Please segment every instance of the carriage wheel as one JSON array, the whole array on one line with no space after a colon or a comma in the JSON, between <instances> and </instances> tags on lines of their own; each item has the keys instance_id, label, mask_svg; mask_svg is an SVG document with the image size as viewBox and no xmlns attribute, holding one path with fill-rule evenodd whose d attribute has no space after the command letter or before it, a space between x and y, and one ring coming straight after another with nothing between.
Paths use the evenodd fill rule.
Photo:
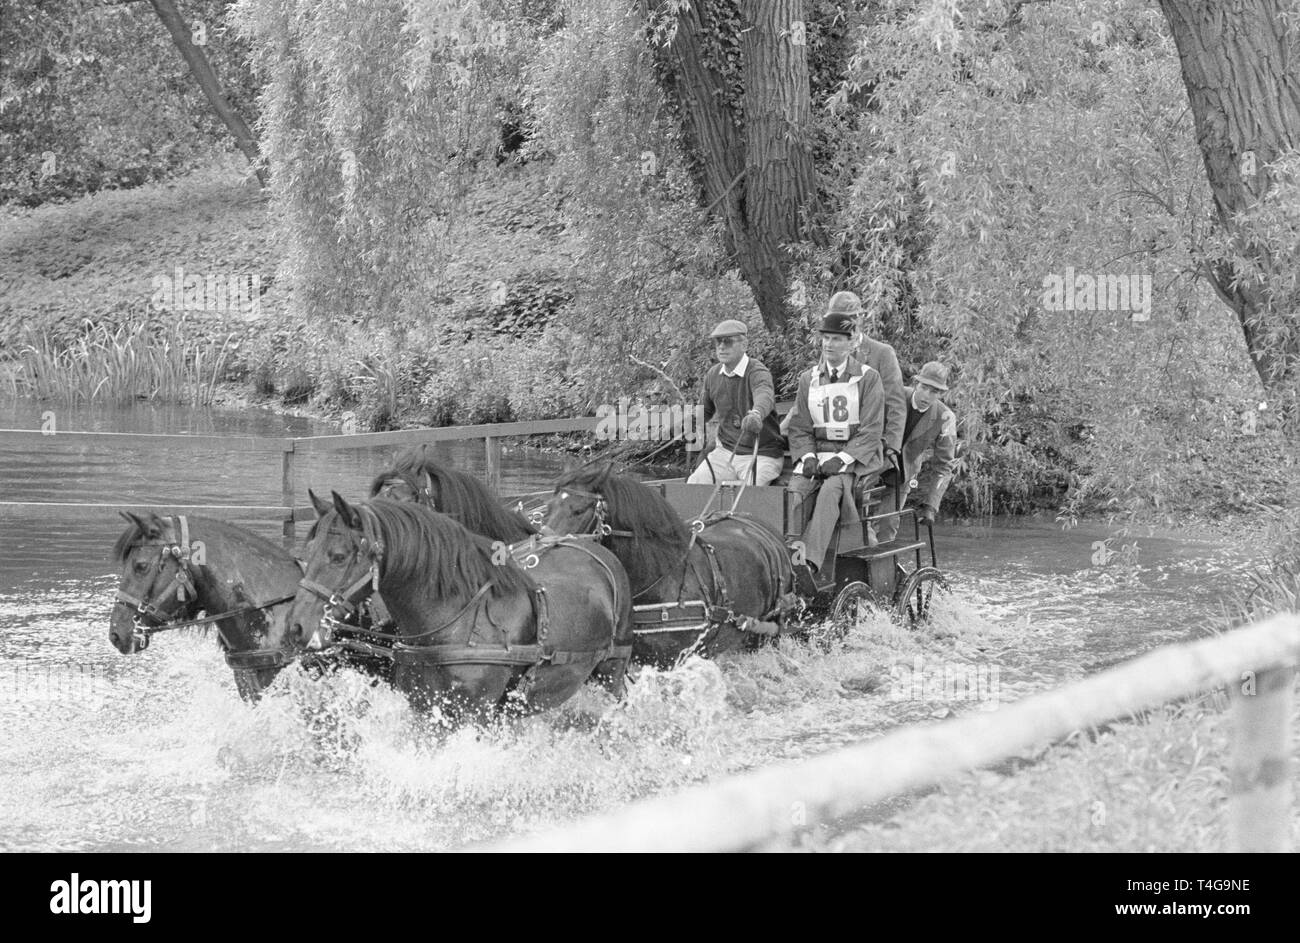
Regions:
<instances>
[{"instance_id":1,"label":"carriage wheel","mask_svg":"<svg viewBox=\"0 0 1300 943\"><path fill-rule=\"evenodd\" d=\"M809 633L809 638L825 651L829 651L844 640L853 626L870 617L870 613L876 609L875 597L865 582L853 581L844 585L835 596L824 623L814 632Z\"/></svg>"},{"instance_id":2,"label":"carriage wheel","mask_svg":"<svg viewBox=\"0 0 1300 943\"><path fill-rule=\"evenodd\" d=\"M910 628L916 628L930 618L933 596L937 590L947 591L948 587L946 579L938 568L925 566L913 571L897 589L894 600L894 608L898 615L905 620Z\"/></svg>"},{"instance_id":3,"label":"carriage wheel","mask_svg":"<svg viewBox=\"0 0 1300 943\"><path fill-rule=\"evenodd\" d=\"M869 618L877 608L876 598L871 589L865 582L853 581L846 584L837 594L832 605L830 613L832 619L856 624Z\"/></svg>"}]
</instances>

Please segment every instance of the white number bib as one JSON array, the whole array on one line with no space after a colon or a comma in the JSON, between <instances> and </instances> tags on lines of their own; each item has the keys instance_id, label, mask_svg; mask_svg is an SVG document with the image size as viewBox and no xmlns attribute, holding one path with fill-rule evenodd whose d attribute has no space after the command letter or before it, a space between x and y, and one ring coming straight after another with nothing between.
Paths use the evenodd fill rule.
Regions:
<instances>
[{"instance_id":1,"label":"white number bib","mask_svg":"<svg viewBox=\"0 0 1300 943\"><path fill-rule=\"evenodd\" d=\"M810 385L808 395L809 409L817 437L833 441L847 441L850 436L850 428L859 424L859 385L855 377L847 381L822 385Z\"/></svg>"}]
</instances>

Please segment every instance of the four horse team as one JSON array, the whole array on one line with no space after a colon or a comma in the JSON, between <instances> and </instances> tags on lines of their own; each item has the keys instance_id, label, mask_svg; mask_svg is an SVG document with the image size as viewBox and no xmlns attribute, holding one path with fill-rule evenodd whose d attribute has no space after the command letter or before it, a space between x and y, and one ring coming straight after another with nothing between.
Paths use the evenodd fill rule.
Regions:
<instances>
[{"instance_id":1,"label":"four horse team","mask_svg":"<svg viewBox=\"0 0 1300 943\"><path fill-rule=\"evenodd\" d=\"M528 517L506 508L479 479L436 463L426 445L410 450L373 481L368 502L312 499L318 515L301 562L268 540L213 519L132 515L114 550L123 570L109 638L124 654L142 650L157 631L202 624L214 627L243 697L255 697L293 658L342 658L391 682L420 706L467 718L508 707L529 712L558 705L592 679L621 696L630 662L670 665L688 653L708 655L747 647L803 629L796 617L810 601L838 588L833 612L845 615L844 601L891 602L915 619L928 608L929 593L940 581L929 536L931 566L922 565L919 525L932 523L955 462L956 420L941 398L949 371L932 361L905 388L893 349L859 333L860 302L841 291L819 326L821 358L799 377L797 398L783 429L777 418L771 373L748 353L744 322L724 321L713 332L717 362L702 381L705 419L718 419L716 443L686 482L641 482L606 467L580 469L561 478L547 502ZM788 488L772 484L782 475L787 436L793 467ZM901 518L913 518L913 541L895 540ZM909 553L916 554L915 570L902 566Z\"/></svg>"}]
</instances>

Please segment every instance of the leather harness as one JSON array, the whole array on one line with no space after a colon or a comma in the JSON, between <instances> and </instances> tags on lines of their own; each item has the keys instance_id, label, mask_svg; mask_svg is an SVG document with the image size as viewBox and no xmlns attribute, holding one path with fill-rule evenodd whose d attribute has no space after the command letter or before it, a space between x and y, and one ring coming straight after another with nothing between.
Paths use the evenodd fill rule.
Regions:
<instances>
[{"instance_id":1,"label":"leather harness","mask_svg":"<svg viewBox=\"0 0 1300 943\"><path fill-rule=\"evenodd\" d=\"M619 609L617 579L606 563L582 543L564 538L544 538L536 536L508 547L511 563L523 569L533 608L537 643L494 648L474 644L472 631L469 643L464 645L443 643L413 644L412 640L434 637L459 622L465 615L479 607L495 582L495 577L485 582L451 618L435 628L413 635L386 633L342 623L358 612L357 603L379 588L384 546L377 532L377 518L367 506L358 505L364 532L358 550L370 558L367 573L339 592L304 577L299 584L325 602L324 621L351 635L392 642L391 657L396 665L443 665L480 664L532 667L544 664L560 665L600 658L630 658L632 647L610 644L602 649L587 651L556 650L549 645L550 615L545 588L525 572L539 564L540 555L559 546L572 547L583 551L598 563L609 578L614 612ZM388 651L343 637L339 645L373 654Z\"/></svg>"}]
</instances>

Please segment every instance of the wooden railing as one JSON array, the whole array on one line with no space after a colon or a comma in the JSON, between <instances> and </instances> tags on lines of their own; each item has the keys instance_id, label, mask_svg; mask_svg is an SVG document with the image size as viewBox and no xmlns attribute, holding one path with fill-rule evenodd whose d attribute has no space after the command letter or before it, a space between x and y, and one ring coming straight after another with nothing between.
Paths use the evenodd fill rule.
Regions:
<instances>
[{"instance_id":1,"label":"wooden railing","mask_svg":"<svg viewBox=\"0 0 1300 943\"><path fill-rule=\"evenodd\" d=\"M1233 851L1286 851L1290 848L1293 734L1291 728L1295 667L1300 655L1300 616L1288 614L1214 638L1165 647L1092 677L989 712L903 730L797 764L771 767L635 804L532 837L491 846L491 851L742 851L795 831L793 808L808 825L841 817L868 805L1010 757L1086 729L1225 685L1233 698L1230 772L1229 845Z\"/></svg>"},{"instance_id":2,"label":"wooden railing","mask_svg":"<svg viewBox=\"0 0 1300 943\"><path fill-rule=\"evenodd\" d=\"M410 445L445 441L484 440L488 484L499 491L502 437L594 431L598 421L595 417L575 417L562 419L408 430L374 433L287 438L231 435L178 435L22 430L0 429L0 445L25 445L44 449L56 444L77 447L168 449L214 449L229 453L269 453L281 455L281 505L145 505L129 502L108 504L0 501L0 518L79 519L90 513L124 510L203 514L223 518L281 520L285 546L291 547L295 537L295 522L316 518L310 505L296 506L295 457L305 453Z\"/></svg>"}]
</instances>

